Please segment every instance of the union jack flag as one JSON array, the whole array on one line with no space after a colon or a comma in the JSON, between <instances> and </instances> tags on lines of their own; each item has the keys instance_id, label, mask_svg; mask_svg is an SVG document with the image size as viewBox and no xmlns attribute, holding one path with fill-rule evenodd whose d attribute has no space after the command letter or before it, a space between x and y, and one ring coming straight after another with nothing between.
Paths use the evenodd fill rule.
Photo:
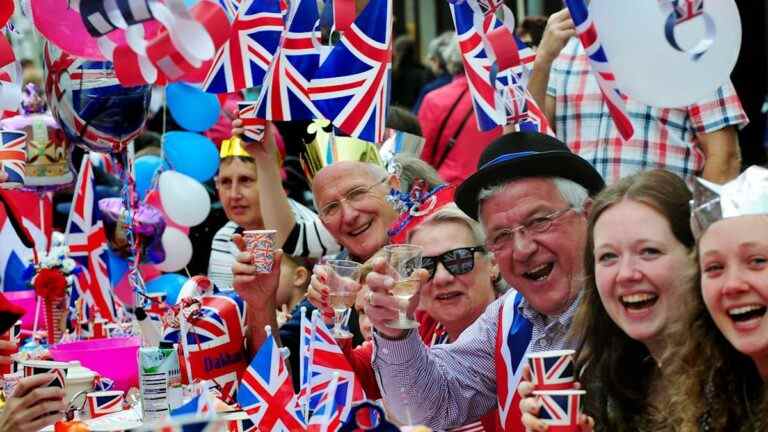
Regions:
<instances>
[{"instance_id":1,"label":"union jack flag","mask_svg":"<svg viewBox=\"0 0 768 432\"><path fill-rule=\"evenodd\" d=\"M554 136L554 132L551 128L548 120L528 90L527 85L528 69L535 59L535 52L516 36L513 37L517 46L508 49L516 49L518 53L519 63L497 77L497 85L501 90L506 110L507 124L513 124L517 131L537 132Z\"/></svg>"},{"instance_id":2,"label":"union jack flag","mask_svg":"<svg viewBox=\"0 0 768 432\"><path fill-rule=\"evenodd\" d=\"M562 426L573 426L578 425L578 421L580 409L580 400L581 396L585 391L576 391L554 392L537 392L533 393L541 400L539 415L539 419L548 425L549 430L554 430L553 427Z\"/></svg>"},{"instance_id":3,"label":"union jack flag","mask_svg":"<svg viewBox=\"0 0 768 432\"><path fill-rule=\"evenodd\" d=\"M100 313L101 317L111 322L115 321L115 306L109 274L109 261L108 246L103 222L95 199L94 184L94 175L90 158L84 157L81 165L66 229L70 256L84 267L83 277L76 279L77 294L84 297L88 305L94 313ZM72 295L72 301L76 301L76 296Z\"/></svg>"},{"instance_id":4,"label":"union jack flag","mask_svg":"<svg viewBox=\"0 0 768 432\"><path fill-rule=\"evenodd\" d=\"M205 389L202 393L197 395L186 403L171 411L171 417L187 416L206 417L214 416L215 414L214 402Z\"/></svg>"},{"instance_id":5,"label":"union jack flag","mask_svg":"<svg viewBox=\"0 0 768 432\"><path fill-rule=\"evenodd\" d=\"M89 410L93 418L115 412L121 410L124 398L122 391L108 391L87 397Z\"/></svg>"},{"instance_id":6,"label":"union jack flag","mask_svg":"<svg viewBox=\"0 0 768 432\"><path fill-rule=\"evenodd\" d=\"M242 0L239 5L238 11L232 24L229 40L219 49L214 57L211 68L203 82L203 87L205 91L213 93L231 93L236 91L261 85L278 47L284 26L279 0Z\"/></svg>"},{"instance_id":7,"label":"union jack flag","mask_svg":"<svg viewBox=\"0 0 768 432\"><path fill-rule=\"evenodd\" d=\"M230 420L228 426L227 432L258 432L258 425L253 422L250 418L243 418L245 419Z\"/></svg>"},{"instance_id":8,"label":"union jack flag","mask_svg":"<svg viewBox=\"0 0 768 432\"><path fill-rule=\"evenodd\" d=\"M529 365L531 369L532 377L537 390L560 390L573 388L574 382L574 369L572 352L561 352L562 355L545 357L533 355L529 359Z\"/></svg>"},{"instance_id":9,"label":"union jack flag","mask_svg":"<svg viewBox=\"0 0 768 432\"><path fill-rule=\"evenodd\" d=\"M234 292L224 292L214 295L205 296L200 299L200 309L191 312L188 318L184 315L190 312L183 310L179 312L182 321L181 336L184 359L181 363L183 381L191 381L190 377L197 379L214 381L218 386L224 400L232 399L236 390L237 382L247 362L244 356L243 337L246 306L242 299ZM164 340L169 335L164 334Z\"/></svg>"},{"instance_id":10,"label":"union jack flag","mask_svg":"<svg viewBox=\"0 0 768 432\"><path fill-rule=\"evenodd\" d=\"M239 0L218 0L218 2L226 12L228 17L232 21L236 17L241 1Z\"/></svg>"},{"instance_id":11,"label":"union jack flag","mask_svg":"<svg viewBox=\"0 0 768 432\"><path fill-rule=\"evenodd\" d=\"M98 375L94 379L93 385L94 391L108 391L112 390L114 386L114 382L112 379Z\"/></svg>"},{"instance_id":12,"label":"union jack flag","mask_svg":"<svg viewBox=\"0 0 768 432\"><path fill-rule=\"evenodd\" d=\"M662 4L667 3L673 9L676 19L676 25L704 14L704 0L666 0L661 2Z\"/></svg>"},{"instance_id":13,"label":"union jack flag","mask_svg":"<svg viewBox=\"0 0 768 432\"><path fill-rule=\"evenodd\" d=\"M617 85L615 77L610 67L607 56L600 42L595 24L589 14L587 6L584 0L565 0L565 4L569 10L579 36L588 58L590 66L595 76L615 125L625 141L630 140L634 134L634 129L631 120L626 112L626 96L622 94Z\"/></svg>"},{"instance_id":14,"label":"union jack flag","mask_svg":"<svg viewBox=\"0 0 768 432\"><path fill-rule=\"evenodd\" d=\"M7 176L7 182L23 184L25 176L26 154L26 133L21 131L8 131L4 130L0 132L0 166Z\"/></svg>"},{"instance_id":15,"label":"union jack flag","mask_svg":"<svg viewBox=\"0 0 768 432\"><path fill-rule=\"evenodd\" d=\"M0 190L1 199L10 206L7 208L15 214L21 229L26 229L31 236L36 248L40 250L46 250L52 231L52 203L49 195L41 197L38 193L16 190ZM24 245L6 212L4 206L0 206L0 260L0 291L11 291L28 289L24 274L25 270L31 263L35 252ZM40 219L41 213L40 209L41 205L43 209L42 215L44 220Z\"/></svg>"},{"instance_id":16,"label":"union jack flag","mask_svg":"<svg viewBox=\"0 0 768 432\"><path fill-rule=\"evenodd\" d=\"M341 417L342 412L337 399L337 391L339 378L338 374L334 374L334 376L319 402L318 406L315 410L310 420L308 427L308 432L336 432L342 425Z\"/></svg>"},{"instance_id":17,"label":"union jack flag","mask_svg":"<svg viewBox=\"0 0 768 432\"><path fill-rule=\"evenodd\" d=\"M385 123L390 96L391 68L392 14L392 0L371 0L349 29L343 33L340 41L336 44L320 67L311 83L310 93L316 106L326 119L331 119L336 127L346 134L370 142L380 142L384 141Z\"/></svg>"},{"instance_id":18,"label":"union jack flag","mask_svg":"<svg viewBox=\"0 0 768 432\"><path fill-rule=\"evenodd\" d=\"M269 330L267 337L244 374L240 383L237 394L238 403L260 430L269 431L306 431L306 423L293 390L290 378L280 350Z\"/></svg>"},{"instance_id":19,"label":"union jack flag","mask_svg":"<svg viewBox=\"0 0 768 432\"><path fill-rule=\"evenodd\" d=\"M507 121L504 105L491 79L491 62L480 34L475 26L472 7L466 2L460 4L451 4L450 6L462 56L464 68L473 102L473 106L479 129L483 131L491 130ZM499 24L494 20L486 20L487 24L494 27Z\"/></svg>"},{"instance_id":20,"label":"union jack flag","mask_svg":"<svg viewBox=\"0 0 768 432\"><path fill-rule=\"evenodd\" d=\"M314 328L314 336L311 344L310 383L311 381L310 401L309 405L310 411L316 410L324 393L334 379L338 375L336 394L338 406L341 410L341 419L345 420L348 415L352 405L365 400L365 395L359 382L341 349L336 342L327 326L320 320L318 314L313 314Z\"/></svg>"},{"instance_id":21,"label":"union jack flag","mask_svg":"<svg viewBox=\"0 0 768 432\"><path fill-rule=\"evenodd\" d=\"M323 117L310 99L310 81L319 67L320 55L318 48L320 42L315 39L315 25L318 20L317 0L299 0L289 13L286 28L281 40L280 46L269 70L257 102L257 117L276 121L309 120Z\"/></svg>"},{"instance_id":22,"label":"union jack flag","mask_svg":"<svg viewBox=\"0 0 768 432\"><path fill-rule=\"evenodd\" d=\"M314 329L314 325L307 316L306 311L306 307L301 307L300 336L299 348L300 362L300 389L299 398L305 418L308 416L310 385L309 379L310 375L311 355L311 342L313 338Z\"/></svg>"}]
</instances>

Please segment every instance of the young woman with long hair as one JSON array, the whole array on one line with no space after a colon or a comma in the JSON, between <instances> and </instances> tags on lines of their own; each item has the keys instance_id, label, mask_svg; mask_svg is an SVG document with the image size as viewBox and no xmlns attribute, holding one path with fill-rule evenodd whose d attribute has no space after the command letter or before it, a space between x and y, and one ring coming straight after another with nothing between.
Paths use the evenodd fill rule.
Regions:
<instances>
[{"instance_id":1,"label":"young woman with long hair","mask_svg":"<svg viewBox=\"0 0 768 432\"><path fill-rule=\"evenodd\" d=\"M695 271L690 255L695 242L689 225L691 193L682 179L667 171L653 170L630 176L607 188L596 197L590 211L585 259L586 283L571 330L572 335L580 341L575 358L579 383L587 392L581 401L586 415L582 416L582 430L615 431L657 431L661 428L654 420L658 411L664 410L664 375L661 368L663 354L668 345L670 324L684 317L682 308L693 296L691 278ZM534 386L525 379L518 389L524 398L520 405L523 413L523 422L529 430L545 430L545 424L536 417L539 408L536 398L529 396Z\"/></svg>"}]
</instances>

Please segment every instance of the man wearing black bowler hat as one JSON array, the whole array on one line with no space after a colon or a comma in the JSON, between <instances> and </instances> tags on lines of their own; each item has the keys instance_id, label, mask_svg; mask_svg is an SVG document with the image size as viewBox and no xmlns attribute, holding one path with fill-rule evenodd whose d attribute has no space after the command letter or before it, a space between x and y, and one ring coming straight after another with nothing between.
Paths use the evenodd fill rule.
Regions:
<instances>
[{"instance_id":1,"label":"man wearing black bowler hat","mask_svg":"<svg viewBox=\"0 0 768 432\"><path fill-rule=\"evenodd\" d=\"M367 284L374 293L366 298L366 311L376 329L374 365L384 397L393 412L409 415L413 422L437 429L448 429L478 418L498 403L502 428L507 431L522 430L517 402L513 402L526 353L575 347L576 342L567 340L567 332L580 297L587 221L592 196L604 187L603 179L590 164L570 151L567 146L555 138L535 133L512 133L500 137L489 145L481 156L477 171L460 185L454 200L464 212L481 222L487 238L486 247L494 253L504 279L515 289L489 306L481 317L453 344L427 349L416 332L388 328L386 323L397 318L398 301L387 293L393 282L383 259L374 262L374 271L367 276ZM417 299L409 306L415 310Z\"/></svg>"}]
</instances>

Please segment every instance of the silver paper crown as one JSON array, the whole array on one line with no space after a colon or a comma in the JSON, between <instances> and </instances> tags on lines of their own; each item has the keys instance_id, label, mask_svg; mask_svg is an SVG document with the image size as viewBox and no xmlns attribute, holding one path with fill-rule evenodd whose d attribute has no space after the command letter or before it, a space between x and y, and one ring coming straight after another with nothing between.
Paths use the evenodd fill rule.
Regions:
<instances>
[{"instance_id":1,"label":"silver paper crown","mask_svg":"<svg viewBox=\"0 0 768 432\"><path fill-rule=\"evenodd\" d=\"M691 224L694 235L698 238L712 224L723 219L748 215L768 215L768 169L756 166L752 166L735 179L723 185L719 185L699 178L695 179L691 204Z\"/></svg>"}]
</instances>

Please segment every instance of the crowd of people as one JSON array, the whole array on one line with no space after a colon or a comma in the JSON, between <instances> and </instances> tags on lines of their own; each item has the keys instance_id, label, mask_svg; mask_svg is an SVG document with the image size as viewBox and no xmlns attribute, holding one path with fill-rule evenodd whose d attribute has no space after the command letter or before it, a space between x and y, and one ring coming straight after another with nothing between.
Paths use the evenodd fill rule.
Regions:
<instances>
[{"instance_id":1,"label":"crowd of people","mask_svg":"<svg viewBox=\"0 0 768 432\"><path fill-rule=\"evenodd\" d=\"M567 9L547 18L528 18L521 27L521 37L538 50L529 87L557 135L478 129L456 35L442 34L428 45L425 68L417 58L413 39L405 37L394 43L393 90L390 127L423 136L425 145L418 155L399 155L389 167L360 160L333 161L309 179L311 200L283 188L280 148L296 147L302 133L268 122L264 142L240 141L242 122L232 121L232 139L222 146L219 169L213 187L227 222L214 228L196 248L209 250L207 274L220 289L233 289L247 302L247 348L253 354L266 337L265 325L281 329L273 336L290 351L289 364L298 390L300 320L317 309L329 325L333 319L325 258L346 259L361 263L367 272L359 280L356 302L347 325L355 336L339 341L368 398L381 400L393 422L424 424L435 430L546 430L525 356L534 352L573 348L579 386L586 391L580 423L583 431L768 431L768 169L755 167L742 171L737 130L749 122L732 85L726 82L713 95L685 109L662 109L627 100L629 115L638 134L625 143L612 122ZM417 331L390 328L404 305L389 293L395 281L381 250L392 241L392 228L402 221L391 198L417 189L436 190L446 202L429 209L421 220L407 222L401 238L423 250L419 295L413 297L406 310L421 324ZM0 431L36 430L53 423L64 408L63 391L41 387L45 376L21 379L0 418ZM278 248L273 273L259 274L245 249L244 230L275 229Z\"/></svg>"}]
</instances>

